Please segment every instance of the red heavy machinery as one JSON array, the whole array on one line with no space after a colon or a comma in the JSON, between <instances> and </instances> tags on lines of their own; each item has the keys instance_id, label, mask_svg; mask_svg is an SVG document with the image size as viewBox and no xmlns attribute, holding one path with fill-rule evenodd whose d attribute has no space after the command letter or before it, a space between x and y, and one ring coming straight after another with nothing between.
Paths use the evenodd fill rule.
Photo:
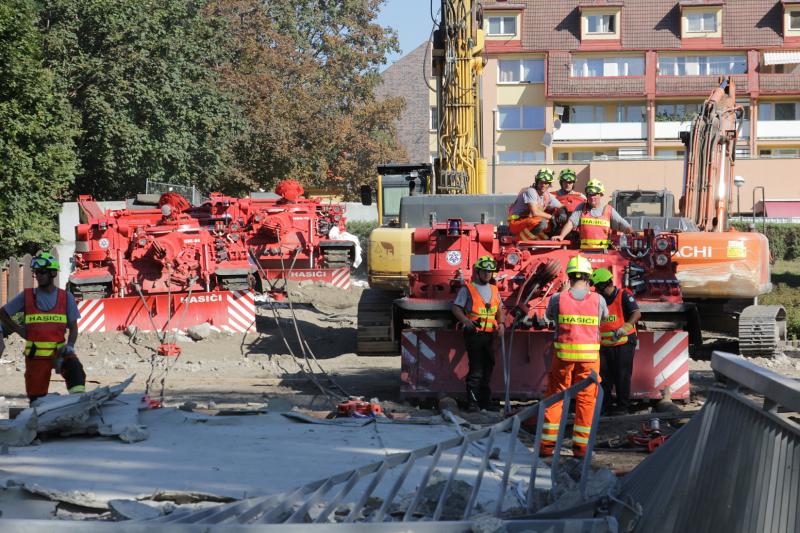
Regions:
<instances>
[{"instance_id":1,"label":"red heavy machinery","mask_svg":"<svg viewBox=\"0 0 800 533\"><path fill-rule=\"evenodd\" d=\"M770 289L767 239L763 235L726 230L739 117L735 101L735 86L728 80L721 80L683 140L687 143L687 163L684 178L683 218L674 229L665 221L639 220L637 237L613 236L611 249L585 253L595 268L604 267L613 272L616 284L635 291L643 313L632 381L633 398L661 398L668 391L673 399L689 398L688 346L702 341L698 306L711 299L716 306L753 300ZM468 363L460 332L454 330L450 307L456 292L472 275L472 265L481 255L492 254L500 266L496 277L502 300L509 311L503 373L495 373L493 390L500 391L506 379L513 397L537 397L543 393L553 334L543 314L550 296L565 285L564 265L578 251L550 241L518 242L493 225L467 224L453 217L447 223L416 230L413 234L410 282L407 296L395 302L393 330L400 331L402 391L408 397L427 397L462 393ZM782 307L750 305L737 316L742 353L769 355L779 348L781 337L785 335L785 312Z\"/></svg>"},{"instance_id":2,"label":"red heavy machinery","mask_svg":"<svg viewBox=\"0 0 800 533\"><path fill-rule=\"evenodd\" d=\"M460 331L454 329L450 307L457 291L472 276L472 265L479 256L491 254L499 264L495 280L508 313L505 346L505 372L495 372L493 390L497 393L504 390L504 379L508 379L511 398L541 397L545 389L553 336L553 331L544 313L550 297L566 286L565 265L578 251L567 242L539 241L516 241L511 235L497 234L493 225L463 223L458 218L414 232L409 295L396 302L396 319L402 328L401 339L402 393L408 397L430 397L462 393L467 367L467 358ZM688 365L689 331L697 331L696 316L691 313L692 307L684 305L672 258L679 246L678 235L647 230L634 237L615 237L613 251L582 251L595 268L608 268L614 275L616 284L634 289L643 310L648 311L651 329L641 328L632 384L632 397L660 399L668 389L673 399L689 399Z\"/></svg>"},{"instance_id":3,"label":"red heavy machinery","mask_svg":"<svg viewBox=\"0 0 800 533\"><path fill-rule=\"evenodd\" d=\"M345 230L344 206L337 204L323 204L317 199L305 199L299 182L288 180L278 184L275 199L233 198L214 192L203 205L192 206L180 195L171 192L160 196L158 208L110 210L104 212L90 196L78 197L83 222L76 227L76 249L73 270L67 287L75 296L82 314L79 326L86 331L120 330L132 325L144 330L178 329L205 322L227 330L242 332L252 327L254 320L253 288L262 288L276 297L281 297L287 280L315 280L346 288L350 281L350 266L355 256L354 242L338 238Z\"/></svg>"}]
</instances>

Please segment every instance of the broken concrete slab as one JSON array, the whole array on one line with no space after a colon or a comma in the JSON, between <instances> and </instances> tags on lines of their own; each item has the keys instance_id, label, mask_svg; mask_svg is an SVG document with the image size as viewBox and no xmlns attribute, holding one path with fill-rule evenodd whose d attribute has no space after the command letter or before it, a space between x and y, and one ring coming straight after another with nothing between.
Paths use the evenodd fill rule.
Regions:
<instances>
[{"instance_id":1,"label":"broken concrete slab","mask_svg":"<svg viewBox=\"0 0 800 533\"><path fill-rule=\"evenodd\" d=\"M35 448L17 448L13 458L0 456L0 479L15 479L63 491L77 490L94 493L99 501L149 498L157 489L181 493L198 492L237 499L280 493L309 482L369 463L393 453L403 452L454 437L457 433L451 425L370 424L363 427L300 424L291 422L274 412L260 416L216 417L170 409L140 411L140 421L147 426L151 436L146 442L130 444L104 439L70 439L50 440ZM498 494L496 481L485 480L481 488L480 502L492 501ZM530 454L518 445L516 455L520 464L514 473L524 478L528 475L524 467L531 464ZM462 465L466 476L480 465L479 451L471 452ZM425 469L413 471L408 479L408 491L413 492ZM454 463L456 456L448 453L442 459L442 466ZM510 436L503 433L494 444L500 447Z\"/></svg>"},{"instance_id":2,"label":"broken concrete slab","mask_svg":"<svg viewBox=\"0 0 800 533\"><path fill-rule=\"evenodd\" d=\"M42 433L54 432L69 435L98 432L100 428L110 433L115 422L119 425L119 417L128 415L121 432L131 424L129 417L131 410L130 403L134 403L138 413L139 400L122 402L116 405L125 407L116 409L110 406L108 411L112 426L108 425L99 409L102 405L118 397L132 381L135 376L132 376L118 385L101 387L85 393L62 396L58 395L50 395L40 398L13 420L0 422L0 443L12 446L28 446Z\"/></svg>"},{"instance_id":3,"label":"broken concrete slab","mask_svg":"<svg viewBox=\"0 0 800 533\"><path fill-rule=\"evenodd\" d=\"M210 323L205 323L189 327L186 331L187 335L192 339L196 341L201 341L210 337L212 332Z\"/></svg>"},{"instance_id":4,"label":"broken concrete slab","mask_svg":"<svg viewBox=\"0 0 800 533\"><path fill-rule=\"evenodd\" d=\"M158 517L162 515L161 509L132 500L112 500L108 502L108 507L112 512L112 516L119 520L145 520Z\"/></svg>"}]
</instances>

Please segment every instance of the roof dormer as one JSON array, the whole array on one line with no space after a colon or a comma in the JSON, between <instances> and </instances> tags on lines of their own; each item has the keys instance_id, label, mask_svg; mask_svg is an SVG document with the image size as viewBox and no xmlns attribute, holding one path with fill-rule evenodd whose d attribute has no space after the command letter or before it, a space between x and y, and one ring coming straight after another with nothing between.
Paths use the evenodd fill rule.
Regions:
<instances>
[{"instance_id":1,"label":"roof dormer","mask_svg":"<svg viewBox=\"0 0 800 533\"><path fill-rule=\"evenodd\" d=\"M621 14L624 2L620 0L583 0L579 2L580 17L581 41L585 44L594 44L594 41L621 41Z\"/></svg>"},{"instance_id":2,"label":"roof dormer","mask_svg":"<svg viewBox=\"0 0 800 533\"><path fill-rule=\"evenodd\" d=\"M693 39L710 39L722 41L722 12L724 4L723 0L680 0L681 18L681 39L685 41Z\"/></svg>"},{"instance_id":3,"label":"roof dormer","mask_svg":"<svg viewBox=\"0 0 800 533\"><path fill-rule=\"evenodd\" d=\"M800 41L800 0L782 0L783 10L783 22L782 27L784 40L795 41Z\"/></svg>"}]
</instances>

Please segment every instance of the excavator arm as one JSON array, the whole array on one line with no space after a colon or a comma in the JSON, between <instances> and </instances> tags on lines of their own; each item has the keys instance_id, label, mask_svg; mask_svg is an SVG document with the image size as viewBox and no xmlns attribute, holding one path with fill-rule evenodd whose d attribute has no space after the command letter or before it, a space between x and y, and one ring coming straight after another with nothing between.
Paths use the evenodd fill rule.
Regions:
<instances>
[{"instance_id":1,"label":"excavator arm","mask_svg":"<svg viewBox=\"0 0 800 533\"><path fill-rule=\"evenodd\" d=\"M705 102L701 111L693 121L690 131L681 134L681 138L687 149L684 176L684 195L681 202L681 215L690 219L702 230L722 232L726 229L726 216L729 208L735 158L736 145L743 108L736 104L736 93L734 81L727 77L720 79L720 84Z\"/></svg>"}]
</instances>

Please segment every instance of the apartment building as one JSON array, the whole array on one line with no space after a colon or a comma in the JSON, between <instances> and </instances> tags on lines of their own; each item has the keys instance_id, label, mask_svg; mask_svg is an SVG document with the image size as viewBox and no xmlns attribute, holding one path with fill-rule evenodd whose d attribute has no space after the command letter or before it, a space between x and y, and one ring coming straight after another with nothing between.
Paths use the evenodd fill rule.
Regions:
<instances>
[{"instance_id":1,"label":"apartment building","mask_svg":"<svg viewBox=\"0 0 800 533\"><path fill-rule=\"evenodd\" d=\"M678 137L722 76L731 76L737 87L737 100L744 110L737 156L741 159L800 157L800 0L500 0L483 2L488 62L482 85L483 139L487 157L494 155L496 178L501 183L506 175L521 173L511 167L534 167L544 161L577 165L591 161L640 160L680 160L685 150Z\"/></svg>"}]
</instances>

